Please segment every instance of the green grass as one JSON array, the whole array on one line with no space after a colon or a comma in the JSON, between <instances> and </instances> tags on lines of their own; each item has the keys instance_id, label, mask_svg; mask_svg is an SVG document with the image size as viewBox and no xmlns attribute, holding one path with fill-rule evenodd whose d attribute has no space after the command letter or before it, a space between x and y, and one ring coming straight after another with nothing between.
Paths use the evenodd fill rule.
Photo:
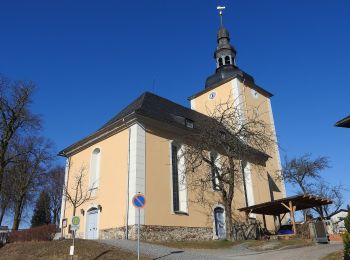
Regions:
<instances>
[{"instance_id":1,"label":"green grass","mask_svg":"<svg viewBox=\"0 0 350 260\"><path fill-rule=\"evenodd\" d=\"M328 255L321 259L324 260L343 260L344 258L343 250L339 250L339 251L332 253Z\"/></svg>"},{"instance_id":2,"label":"green grass","mask_svg":"<svg viewBox=\"0 0 350 260\"><path fill-rule=\"evenodd\" d=\"M66 260L70 259L69 254L69 248L72 243L72 240L53 241L45 241L37 242L33 241L29 242L19 242L6 244L5 246L0 249L0 259L13 260L25 259L26 260L42 259L49 260L58 260L62 259ZM94 241L76 239L75 255L74 260L79 259L112 259L133 260L137 257L129 252L124 251L112 246L98 243ZM146 260L151 259L142 257L141 259Z\"/></svg>"},{"instance_id":3,"label":"green grass","mask_svg":"<svg viewBox=\"0 0 350 260\"><path fill-rule=\"evenodd\" d=\"M251 240L244 244L248 248L256 251L273 250L285 248L285 249L290 248L295 248L314 245L314 243L312 240L300 239L292 239L288 240Z\"/></svg>"}]
</instances>

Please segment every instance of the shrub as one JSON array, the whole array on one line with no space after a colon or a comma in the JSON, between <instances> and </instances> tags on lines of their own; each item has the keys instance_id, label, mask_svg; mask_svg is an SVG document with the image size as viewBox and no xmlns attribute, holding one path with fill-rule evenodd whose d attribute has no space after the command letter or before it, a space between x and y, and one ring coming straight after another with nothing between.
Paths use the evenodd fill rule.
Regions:
<instances>
[{"instance_id":1,"label":"shrub","mask_svg":"<svg viewBox=\"0 0 350 260\"><path fill-rule=\"evenodd\" d=\"M24 230L10 232L9 237L9 242L30 241L47 241L52 240L56 231L56 225L52 224L48 224L50 225L45 225L37 227Z\"/></svg>"},{"instance_id":2,"label":"shrub","mask_svg":"<svg viewBox=\"0 0 350 260\"><path fill-rule=\"evenodd\" d=\"M350 257L350 234L349 232L345 232L347 233L343 234L344 250L344 256L346 256Z\"/></svg>"}]
</instances>

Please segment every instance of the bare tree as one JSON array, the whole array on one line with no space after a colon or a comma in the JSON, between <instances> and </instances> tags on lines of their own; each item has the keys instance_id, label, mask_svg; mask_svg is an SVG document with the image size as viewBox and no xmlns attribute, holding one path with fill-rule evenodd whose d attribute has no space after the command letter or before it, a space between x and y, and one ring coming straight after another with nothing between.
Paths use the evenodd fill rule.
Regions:
<instances>
[{"instance_id":1,"label":"bare tree","mask_svg":"<svg viewBox=\"0 0 350 260\"><path fill-rule=\"evenodd\" d=\"M30 106L32 99L33 91L35 86L33 82L17 81L13 82L5 78L0 75L0 114L1 112L0 121L0 192L2 189L3 178L7 165L14 161L18 155L10 151L15 139L23 133L27 133L32 130L40 129L41 125L39 117L30 111Z\"/></svg>"},{"instance_id":2,"label":"bare tree","mask_svg":"<svg viewBox=\"0 0 350 260\"><path fill-rule=\"evenodd\" d=\"M244 104L240 104L237 99L218 104L213 110L208 110L209 117L202 118L200 125L196 123L198 127L192 135L184 137L183 142L187 144L182 150L182 155L185 159L185 175L188 188L193 190L196 195L196 202L205 205L211 203L210 192L215 189L225 209L226 239L232 239L233 217L233 210L232 205L235 194L235 188L242 180L242 166L248 162L252 164L256 173L263 169L269 156L267 154L273 150L275 143L274 133L271 125L261 119L257 108L244 108Z\"/></svg>"},{"instance_id":3,"label":"bare tree","mask_svg":"<svg viewBox=\"0 0 350 260\"><path fill-rule=\"evenodd\" d=\"M314 159L311 158L311 154L305 154L305 155L291 159L289 160L286 156L282 171L282 178L287 182L298 188L298 192L302 194L310 194L314 193L316 183L321 183L322 181L321 172L325 169L329 168L329 161L328 157L321 156ZM304 210L303 213L305 222L307 220L307 216L311 210ZM321 208L317 210L322 210Z\"/></svg>"},{"instance_id":4,"label":"bare tree","mask_svg":"<svg viewBox=\"0 0 350 260\"><path fill-rule=\"evenodd\" d=\"M12 184L8 175L8 172L5 172L3 180L3 185L2 189L0 193L0 211L1 209L0 216L0 226L2 223L3 219L13 200L12 188Z\"/></svg>"},{"instance_id":5,"label":"bare tree","mask_svg":"<svg viewBox=\"0 0 350 260\"><path fill-rule=\"evenodd\" d=\"M320 174L322 170L329 168L329 158L322 156L315 159L311 159L311 154L305 154L305 155L291 159L286 158L283 166L282 175L285 181L300 189L299 192L303 194L311 193L314 183L322 179Z\"/></svg>"},{"instance_id":6,"label":"bare tree","mask_svg":"<svg viewBox=\"0 0 350 260\"><path fill-rule=\"evenodd\" d=\"M64 186L64 191L63 193L66 200L73 208L73 215L74 217L76 213L76 209L85 203L89 201L94 199L93 195L94 189L90 189L92 188L88 185L88 176L86 172L86 168L83 164L77 172L73 173L72 181L71 184L65 185ZM71 168L71 163L69 166L70 170Z\"/></svg>"},{"instance_id":7,"label":"bare tree","mask_svg":"<svg viewBox=\"0 0 350 260\"><path fill-rule=\"evenodd\" d=\"M346 189L343 184L332 185L328 183L323 180L322 180L315 183L313 189L312 188L312 193L320 197L325 198L326 198L333 201L333 202L334 203L315 208L314 209L319 215L322 218L327 217L338 211L342 206L344 203L344 196L343 194Z\"/></svg>"},{"instance_id":8,"label":"bare tree","mask_svg":"<svg viewBox=\"0 0 350 260\"><path fill-rule=\"evenodd\" d=\"M43 138L39 137L28 137L15 145L18 155L15 162L9 165L7 169L9 178L11 179L13 219L13 228L11 229L17 230L20 224L22 217L22 213L26 206L32 202L36 195L40 190L46 178L45 179L46 170L52 158L50 151L51 144Z\"/></svg>"},{"instance_id":9,"label":"bare tree","mask_svg":"<svg viewBox=\"0 0 350 260\"><path fill-rule=\"evenodd\" d=\"M57 225L59 224L59 220L61 207L62 197L62 188L64 184L64 167L60 166L57 166L48 171L48 177L48 184L47 184L51 201L51 206L53 219L53 223Z\"/></svg>"}]
</instances>

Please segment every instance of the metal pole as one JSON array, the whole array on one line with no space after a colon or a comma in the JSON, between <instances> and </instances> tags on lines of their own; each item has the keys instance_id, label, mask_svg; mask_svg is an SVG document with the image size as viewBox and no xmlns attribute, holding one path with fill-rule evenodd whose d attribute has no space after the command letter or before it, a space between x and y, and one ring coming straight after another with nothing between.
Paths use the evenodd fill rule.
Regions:
<instances>
[{"instance_id":1,"label":"metal pole","mask_svg":"<svg viewBox=\"0 0 350 260\"><path fill-rule=\"evenodd\" d=\"M138 240L137 245L138 257L137 259L139 260L140 258L140 208L138 208L138 215L139 213L138 218Z\"/></svg>"},{"instance_id":2,"label":"metal pole","mask_svg":"<svg viewBox=\"0 0 350 260\"><path fill-rule=\"evenodd\" d=\"M73 251L75 246L75 230L72 230L73 240ZM74 251L73 252L73 254L71 256L71 260L73 260L74 255Z\"/></svg>"}]
</instances>

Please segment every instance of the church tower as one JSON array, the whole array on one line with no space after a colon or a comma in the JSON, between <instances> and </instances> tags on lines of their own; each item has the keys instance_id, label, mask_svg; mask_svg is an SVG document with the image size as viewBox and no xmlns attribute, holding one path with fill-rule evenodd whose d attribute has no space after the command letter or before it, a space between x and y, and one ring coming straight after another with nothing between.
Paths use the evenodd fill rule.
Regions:
<instances>
[{"instance_id":1,"label":"church tower","mask_svg":"<svg viewBox=\"0 0 350 260\"><path fill-rule=\"evenodd\" d=\"M204 89L188 98L191 103L191 109L204 114L209 115L221 104L230 102L241 111L241 116L238 118L241 124L248 119L250 111L255 111L266 124L270 125L277 141L270 98L274 95L257 85L253 77L239 68L236 62L237 51L231 44L229 31L223 26L222 17L222 11L225 7L218 7L220 16L220 26L217 35L217 45L214 54L216 66L215 73L206 78ZM270 201L271 199L267 194L272 194L275 199L286 196L284 184L282 180L278 185L279 190L266 190L267 185L261 185L262 182L267 183L267 176L250 178L249 168L245 178L247 178L245 187L246 193L246 205L253 205L263 201ZM279 151L276 144L269 154L271 158L267 163L266 170L268 174L274 175L281 171L281 167Z\"/></svg>"},{"instance_id":2,"label":"church tower","mask_svg":"<svg viewBox=\"0 0 350 260\"><path fill-rule=\"evenodd\" d=\"M251 89L252 94L256 97L261 95L269 99L272 95L271 93L256 85L253 77L239 68L236 63L237 50L231 45L230 33L224 26L222 20L222 11L225 7L218 7L220 18L220 26L217 35L217 41L216 48L214 52L214 57L216 66L215 73L206 78L204 89L188 98L191 102L191 108L196 110L202 113L207 114L203 107L210 108L212 103L225 102L230 95L234 95L234 99L238 98L242 95L245 86Z\"/></svg>"}]
</instances>

